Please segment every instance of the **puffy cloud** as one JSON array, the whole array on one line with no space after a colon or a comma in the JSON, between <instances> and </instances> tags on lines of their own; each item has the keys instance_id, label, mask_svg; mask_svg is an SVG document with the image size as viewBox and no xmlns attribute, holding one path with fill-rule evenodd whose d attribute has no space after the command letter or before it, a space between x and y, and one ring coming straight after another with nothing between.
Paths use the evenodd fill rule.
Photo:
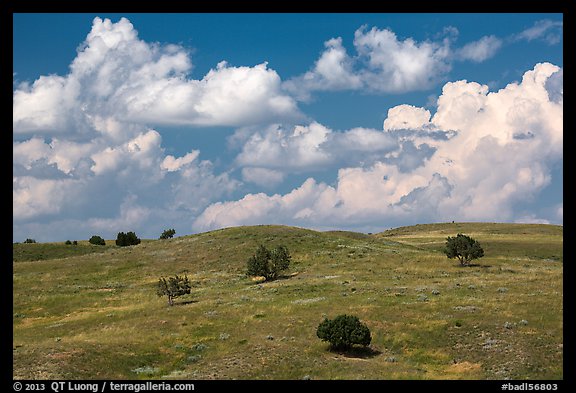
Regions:
<instances>
[{"instance_id":1,"label":"puffy cloud","mask_svg":"<svg viewBox=\"0 0 576 393\"><path fill-rule=\"evenodd\" d=\"M309 99L308 92L314 90L338 90L357 89L363 87L363 82L360 76L353 72L354 60L348 56L345 49L342 44L342 37L330 39L324 43L326 49L315 63L313 69L301 76L285 82L284 87L288 90L300 95L299 99Z\"/></svg>"},{"instance_id":2,"label":"puffy cloud","mask_svg":"<svg viewBox=\"0 0 576 393\"><path fill-rule=\"evenodd\" d=\"M13 178L13 216L15 220L26 220L31 218L54 215L61 212L66 205L73 202L78 194L78 189L81 185L81 181L70 179L43 179L30 176L19 176Z\"/></svg>"},{"instance_id":3,"label":"puffy cloud","mask_svg":"<svg viewBox=\"0 0 576 393\"><path fill-rule=\"evenodd\" d=\"M388 29L381 30L375 27L368 31L365 26L356 30L353 43L357 53L356 57L350 57L343 46L341 37L330 39L324 43L326 48L311 70L300 76L285 82L284 87L295 94L301 99L308 99L310 91L321 90L362 90L383 93L398 93L429 88L443 78L451 68L450 63L450 40L447 38L439 42L426 41L418 42L411 38L400 40L394 32Z\"/></svg>"},{"instance_id":4,"label":"puffy cloud","mask_svg":"<svg viewBox=\"0 0 576 393\"><path fill-rule=\"evenodd\" d=\"M189 164L193 162L199 155L200 151L199 150L195 150L182 157L176 158L171 155L166 156L161 164L161 168L169 172L176 171Z\"/></svg>"},{"instance_id":5,"label":"puffy cloud","mask_svg":"<svg viewBox=\"0 0 576 393\"><path fill-rule=\"evenodd\" d=\"M195 221L194 228L201 230L243 224L280 222L299 226L320 227L329 226L370 229L376 225L427 221L465 220L478 221L528 220L540 222L544 219L519 214L515 210L517 203L529 201L550 183L553 166L562 161L563 131L563 100L551 100L549 90L558 88L557 82L547 82L562 69L549 63L541 63L525 73L520 83L515 82L496 92L489 92L488 87L474 82L461 81L446 83L438 100L438 107L434 116L424 109L404 105L390 109L384 127L388 138L399 138L395 147L370 166L341 168L336 184L332 186L309 179L300 187L285 195L250 194L239 200L210 205ZM413 151L402 151L406 145L426 153L416 164L407 162L404 157L414 156ZM555 210L561 217L562 207Z\"/></svg>"},{"instance_id":6,"label":"puffy cloud","mask_svg":"<svg viewBox=\"0 0 576 393\"><path fill-rule=\"evenodd\" d=\"M269 196L263 193L249 194L237 201L227 202L218 202L209 206L194 222L193 229L200 231L209 229L240 225L268 224L293 222L300 219L305 219L317 215L319 211L323 211L333 206L335 199L326 198L326 193L330 194L331 188L323 183L318 184L310 177L298 188L283 196L276 194Z\"/></svg>"},{"instance_id":7,"label":"puffy cloud","mask_svg":"<svg viewBox=\"0 0 576 393\"><path fill-rule=\"evenodd\" d=\"M290 91L301 99L316 90L357 90L394 93L428 88L446 77L454 60L484 61L496 52L501 41L491 35L457 49L451 48L457 33L446 29L447 38L421 42L399 38L389 29L356 30L353 56L347 53L341 38L330 39L310 71L285 83L266 63L250 66L231 66L222 61L200 79L189 78L193 65L188 51L183 46L143 42L127 18L114 23L96 17L66 76L50 75L14 87L13 101L13 183L14 236L29 237L38 229L57 237L71 227L84 238L99 231L110 237L120 230L142 229L141 236L155 237L168 226L183 232L208 229L241 224L282 223L311 227L368 228L428 220L500 220L509 219L544 220L540 216L516 212L516 204L527 201L552 182L551 168L562 160L563 128L563 69L543 62L524 74L523 79L493 93L483 84L462 80L445 84L434 114L425 109L405 104L390 108L381 130L359 127L336 131L314 121L293 125L303 120ZM240 126L228 144L238 153L231 170L218 173L213 162L200 159L200 150L190 150L179 156L165 154L161 134L152 127L157 124L204 126ZM309 175L320 170L338 175L330 185L310 178L287 194L249 193L232 173L239 173L243 181L270 191L292 173ZM515 38L528 40L551 37L558 25L541 24ZM561 222L563 205L551 207Z\"/></svg>"},{"instance_id":8,"label":"puffy cloud","mask_svg":"<svg viewBox=\"0 0 576 393\"><path fill-rule=\"evenodd\" d=\"M430 111L410 105L402 104L389 109L388 112L387 117L384 122L383 127L386 131L401 129L419 129L428 125L431 117Z\"/></svg>"},{"instance_id":9,"label":"puffy cloud","mask_svg":"<svg viewBox=\"0 0 576 393\"><path fill-rule=\"evenodd\" d=\"M458 57L463 60L470 60L476 62L482 62L494 56L494 55L502 45L502 40L492 35L482 37L480 40L468 43L457 51Z\"/></svg>"},{"instance_id":10,"label":"puffy cloud","mask_svg":"<svg viewBox=\"0 0 576 393\"><path fill-rule=\"evenodd\" d=\"M42 76L35 81L31 86L25 83L19 85L18 89L13 93L13 132L46 131L48 130L62 133L67 125L68 111L71 105L71 101L76 97L77 91L67 83L66 79L61 76Z\"/></svg>"},{"instance_id":11,"label":"puffy cloud","mask_svg":"<svg viewBox=\"0 0 576 393\"><path fill-rule=\"evenodd\" d=\"M480 63L492 58L504 45L524 40L531 41L539 38L552 45L561 41L563 21L539 20L530 28L506 38L500 38L494 35L488 35L459 47L454 46L460 32L452 26L445 27L433 40L418 41L410 37L401 39L391 30L372 27L369 31L365 25L355 31L353 43L355 54L348 54L341 37L331 38L324 43L325 48L310 70L303 74L284 82L284 88L301 100L309 100L313 91L359 90L374 93L402 93L429 89L445 80L451 70L454 61L469 61Z\"/></svg>"},{"instance_id":12,"label":"puffy cloud","mask_svg":"<svg viewBox=\"0 0 576 393\"><path fill-rule=\"evenodd\" d=\"M241 145L241 151L235 159L238 166L274 170L268 174L280 180L280 174L297 173L325 170L334 166L368 164L378 159L382 159L385 154L399 147L397 139L380 130L369 129L360 127L342 131L334 131L317 122L313 122L308 125L298 125L291 127L286 127L279 125L273 125L263 130L243 129L238 131L231 139L231 145ZM252 169L248 169L243 174L253 180Z\"/></svg>"},{"instance_id":13,"label":"puffy cloud","mask_svg":"<svg viewBox=\"0 0 576 393\"><path fill-rule=\"evenodd\" d=\"M240 153L236 159L237 163L242 166L253 166L277 168L308 168L325 164L331 159L326 152L322 150L321 145L326 142L331 130L318 123L314 122L308 126L296 126L290 130L285 130L281 125L273 125L260 132L253 133L245 143Z\"/></svg>"},{"instance_id":14,"label":"puffy cloud","mask_svg":"<svg viewBox=\"0 0 576 393\"><path fill-rule=\"evenodd\" d=\"M367 67L360 73L367 87L374 90L385 92L401 92L426 89L438 82L451 69L448 59L450 54L449 41L437 42L424 41L419 43L411 38L399 40L394 32L387 29L381 30L374 28L368 31L362 28L355 32L354 44L360 56L367 60Z\"/></svg>"},{"instance_id":15,"label":"puffy cloud","mask_svg":"<svg viewBox=\"0 0 576 393\"><path fill-rule=\"evenodd\" d=\"M77 132L81 130L108 129L115 122L129 122L142 125L159 124L180 124L208 126L223 125L234 126L264 122L273 119L295 119L301 116L294 100L282 91L280 76L265 63L250 67L233 67L222 61L199 80L186 77L193 67L186 48L175 45L161 45L142 41L131 23L125 17L116 23L96 17L91 30L70 66L70 73L66 76L41 76L32 85L20 84L13 93L13 125L15 133L43 132Z\"/></svg>"},{"instance_id":16,"label":"puffy cloud","mask_svg":"<svg viewBox=\"0 0 576 393\"><path fill-rule=\"evenodd\" d=\"M151 124L225 125L257 124L268 119L298 118L299 113L294 100L282 91L279 75L264 63L251 67L234 67L222 62L200 79L189 79L188 74L193 68L187 49L177 45L150 43L140 40L132 24L125 17L114 23L107 19L95 18L91 29L65 76L40 76L33 84L22 83L14 87L13 99L13 128L18 140L13 142L13 215L15 236L30 236L25 230L44 231L52 234L65 233L65 228L77 228L85 236L100 230L112 236L120 227L140 226L147 231L161 230L163 226L176 226L171 220L181 221L181 230L189 230L189 223L201 211L216 200L230 195L242 184L225 172L217 174L211 161L199 159L200 150L192 150L180 157L165 154L160 133L151 128Z\"/></svg>"},{"instance_id":17,"label":"puffy cloud","mask_svg":"<svg viewBox=\"0 0 576 393\"><path fill-rule=\"evenodd\" d=\"M159 123L202 125L228 125L232 126L264 122L270 119L295 118L299 116L295 101L281 91L281 80L276 72L267 68L266 62L252 67L232 67L221 61L215 69L210 70L202 80L183 81L179 79L161 80L152 84L148 83L144 86L120 98L127 110L126 117L133 121L143 121Z\"/></svg>"}]
</instances>

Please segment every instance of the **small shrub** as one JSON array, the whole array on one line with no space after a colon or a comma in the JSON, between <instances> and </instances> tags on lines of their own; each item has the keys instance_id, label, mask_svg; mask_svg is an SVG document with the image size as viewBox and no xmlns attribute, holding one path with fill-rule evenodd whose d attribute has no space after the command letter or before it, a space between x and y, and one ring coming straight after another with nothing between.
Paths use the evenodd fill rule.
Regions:
<instances>
[{"instance_id":1,"label":"small shrub","mask_svg":"<svg viewBox=\"0 0 576 393\"><path fill-rule=\"evenodd\" d=\"M64 243L67 245L71 245L73 243L69 240L68 240Z\"/></svg>"},{"instance_id":2,"label":"small shrub","mask_svg":"<svg viewBox=\"0 0 576 393\"><path fill-rule=\"evenodd\" d=\"M359 321L358 317L344 314L338 316L333 320L325 319L319 325L316 333L318 338L322 340L330 343L332 348L338 350L346 350L351 348L355 344L364 346L368 346L371 341L371 335L368 327Z\"/></svg>"},{"instance_id":3,"label":"small shrub","mask_svg":"<svg viewBox=\"0 0 576 393\"><path fill-rule=\"evenodd\" d=\"M72 245L77 246L78 244L78 243L75 239L72 243Z\"/></svg>"},{"instance_id":4,"label":"small shrub","mask_svg":"<svg viewBox=\"0 0 576 393\"><path fill-rule=\"evenodd\" d=\"M169 230L164 230L162 234L160 235L159 239L168 239L173 237L175 233L176 233L174 229L167 229Z\"/></svg>"},{"instance_id":5,"label":"small shrub","mask_svg":"<svg viewBox=\"0 0 576 393\"><path fill-rule=\"evenodd\" d=\"M105 244L105 240L101 237L97 235L93 235L89 240L89 243L92 244L96 245L100 245L104 246Z\"/></svg>"},{"instance_id":6,"label":"small shrub","mask_svg":"<svg viewBox=\"0 0 576 393\"><path fill-rule=\"evenodd\" d=\"M285 246L279 246L271 251L262 245L260 245L255 254L251 257L249 259L247 263L247 275L252 276L262 276L267 281L275 280L283 270L288 269L290 263L291 257L288 250Z\"/></svg>"},{"instance_id":7,"label":"small shrub","mask_svg":"<svg viewBox=\"0 0 576 393\"><path fill-rule=\"evenodd\" d=\"M168 296L168 303L171 307L174 304L173 301L176 298L182 296L186 294L190 294L191 290L191 286L189 280L186 276L182 277L177 275L166 279L162 277L159 280L157 284L157 294L159 297L164 296Z\"/></svg>"},{"instance_id":8,"label":"small shrub","mask_svg":"<svg viewBox=\"0 0 576 393\"><path fill-rule=\"evenodd\" d=\"M36 240L34 239L28 238L23 242L28 244L35 243L36 243Z\"/></svg>"}]
</instances>

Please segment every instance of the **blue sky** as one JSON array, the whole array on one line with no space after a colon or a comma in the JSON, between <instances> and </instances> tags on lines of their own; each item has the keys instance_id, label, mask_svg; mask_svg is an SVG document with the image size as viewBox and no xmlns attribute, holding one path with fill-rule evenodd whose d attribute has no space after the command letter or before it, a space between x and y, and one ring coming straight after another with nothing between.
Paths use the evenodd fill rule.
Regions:
<instances>
[{"instance_id":1,"label":"blue sky","mask_svg":"<svg viewBox=\"0 0 576 393\"><path fill-rule=\"evenodd\" d=\"M448 221L563 222L563 14L278 14L13 14L13 30L13 226L14 240L58 241L90 238L94 233L113 240L119 231L134 231L142 238L157 238L166 228L175 228L177 236L236 225L283 224L318 229L343 229L370 232L419 223Z\"/></svg>"}]
</instances>

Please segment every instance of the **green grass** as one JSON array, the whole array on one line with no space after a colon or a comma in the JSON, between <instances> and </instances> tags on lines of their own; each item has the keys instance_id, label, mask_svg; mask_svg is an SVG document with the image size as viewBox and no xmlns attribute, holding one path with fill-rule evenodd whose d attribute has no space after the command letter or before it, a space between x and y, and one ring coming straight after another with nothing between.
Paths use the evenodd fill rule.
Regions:
<instances>
[{"instance_id":1,"label":"green grass","mask_svg":"<svg viewBox=\"0 0 576 393\"><path fill-rule=\"evenodd\" d=\"M371 236L340 231L320 232L284 226L239 227L165 240L143 241L140 245L122 248L109 245L95 249L86 246L84 255L63 244L14 244L13 281L13 377L21 379L300 379L306 376L317 379L563 379L562 227L545 225L459 223L422 225L400 228ZM329 345L316 337L316 327L326 317L331 318L344 313L356 315L372 332L371 350L343 354L329 351ZM269 248L286 244L294 259L285 277L274 282L256 283L244 275L246 261L261 243ZM487 253L475 266L463 268L440 252L446 237L461 232L478 239ZM165 298L157 298L154 286L160 276L187 274L193 285L191 294L177 299L175 306L169 307Z\"/></svg>"}]
</instances>

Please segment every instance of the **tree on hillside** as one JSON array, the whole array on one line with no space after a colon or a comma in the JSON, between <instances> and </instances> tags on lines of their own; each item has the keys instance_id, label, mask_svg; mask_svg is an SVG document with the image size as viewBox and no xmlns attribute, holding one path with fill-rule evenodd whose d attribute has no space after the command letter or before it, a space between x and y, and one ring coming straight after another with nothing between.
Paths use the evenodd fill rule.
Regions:
<instances>
[{"instance_id":1,"label":"tree on hillside","mask_svg":"<svg viewBox=\"0 0 576 393\"><path fill-rule=\"evenodd\" d=\"M288 250L285 246L279 246L272 250L269 250L261 244L255 254L248 259L247 266L247 275L252 276L261 276L265 277L266 281L269 281L277 279L280 273L288 268L290 263L291 257Z\"/></svg>"},{"instance_id":2,"label":"tree on hillside","mask_svg":"<svg viewBox=\"0 0 576 393\"><path fill-rule=\"evenodd\" d=\"M336 350L348 350L355 344L364 346L368 346L371 341L371 335L368 327L360 321L358 317L344 314L337 316L334 320L324 319L317 328L317 337L330 343L332 348Z\"/></svg>"},{"instance_id":3,"label":"tree on hillside","mask_svg":"<svg viewBox=\"0 0 576 393\"><path fill-rule=\"evenodd\" d=\"M120 247L135 245L140 244L141 240L138 238L134 232L129 232L127 233L121 232L117 234L116 245L118 246L122 246Z\"/></svg>"},{"instance_id":4,"label":"tree on hillside","mask_svg":"<svg viewBox=\"0 0 576 393\"><path fill-rule=\"evenodd\" d=\"M449 259L457 258L460 262L462 266L468 266L472 260L480 258L484 256L484 251L479 242L466 235L458 234L454 237L447 237L447 239L444 251Z\"/></svg>"},{"instance_id":5,"label":"tree on hillside","mask_svg":"<svg viewBox=\"0 0 576 393\"><path fill-rule=\"evenodd\" d=\"M182 296L186 294L190 294L191 290L191 286L189 280L186 275L183 277L176 275L174 277L170 277L167 279L163 277L160 278L157 284L157 294L159 297L164 296L168 296L168 303L171 307L174 303L173 300L178 297Z\"/></svg>"},{"instance_id":6,"label":"tree on hillside","mask_svg":"<svg viewBox=\"0 0 576 393\"><path fill-rule=\"evenodd\" d=\"M101 237L97 235L93 235L89 240L90 245L91 244L98 245L105 245L105 240Z\"/></svg>"},{"instance_id":7,"label":"tree on hillside","mask_svg":"<svg viewBox=\"0 0 576 393\"><path fill-rule=\"evenodd\" d=\"M169 230L164 230L162 234L160 235L159 239L165 239L172 238L176 232L175 231L174 229L167 229Z\"/></svg>"},{"instance_id":8,"label":"tree on hillside","mask_svg":"<svg viewBox=\"0 0 576 393\"><path fill-rule=\"evenodd\" d=\"M24 243L33 244L31 243L36 243L36 240L34 239L28 238L24 241Z\"/></svg>"}]
</instances>

